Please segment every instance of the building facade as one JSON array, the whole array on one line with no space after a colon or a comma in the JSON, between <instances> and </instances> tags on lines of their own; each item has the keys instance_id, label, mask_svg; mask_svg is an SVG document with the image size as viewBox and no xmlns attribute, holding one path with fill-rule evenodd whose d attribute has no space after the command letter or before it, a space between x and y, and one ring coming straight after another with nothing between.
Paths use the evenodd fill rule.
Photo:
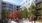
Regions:
<instances>
[{"instance_id":1,"label":"building facade","mask_svg":"<svg viewBox=\"0 0 42 23\"><path fill-rule=\"evenodd\" d=\"M14 6L13 10L20 10L20 5L14 5L13 8Z\"/></svg>"},{"instance_id":2,"label":"building facade","mask_svg":"<svg viewBox=\"0 0 42 23\"><path fill-rule=\"evenodd\" d=\"M19 11L20 7L21 6L14 4L13 4L6 2L3 1L2 4L3 9L5 6L8 12L11 12L18 9Z\"/></svg>"},{"instance_id":3,"label":"building facade","mask_svg":"<svg viewBox=\"0 0 42 23\"><path fill-rule=\"evenodd\" d=\"M12 13L11 14L15 11L21 10L20 9L20 5L18 5L6 2L3 1L2 4L2 10L4 10L4 9L8 11L8 14ZM2 12L3 14L3 11Z\"/></svg>"},{"instance_id":4,"label":"building facade","mask_svg":"<svg viewBox=\"0 0 42 23\"><path fill-rule=\"evenodd\" d=\"M40 8L40 6L42 2L42 0L36 0L36 10L38 11L36 15L38 18L38 16L42 16L42 8Z\"/></svg>"},{"instance_id":5,"label":"building facade","mask_svg":"<svg viewBox=\"0 0 42 23\"><path fill-rule=\"evenodd\" d=\"M6 8L8 12L11 12L13 9L13 5L9 3L5 2L2 2L2 9L5 9Z\"/></svg>"},{"instance_id":6,"label":"building facade","mask_svg":"<svg viewBox=\"0 0 42 23\"><path fill-rule=\"evenodd\" d=\"M1 18L1 12L2 4L2 0L0 0L0 20Z\"/></svg>"}]
</instances>

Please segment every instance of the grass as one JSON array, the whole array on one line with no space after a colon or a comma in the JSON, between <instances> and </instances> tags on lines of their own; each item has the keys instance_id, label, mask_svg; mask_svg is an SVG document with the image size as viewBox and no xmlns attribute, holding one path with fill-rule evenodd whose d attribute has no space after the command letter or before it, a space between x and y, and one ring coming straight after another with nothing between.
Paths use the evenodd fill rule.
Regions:
<instances>
[{"instance_id":1,"label":"grass","mask_svg":"<svg viewBox=\"0 0 42 23\"><path fill-rule=\"evenodd\" d=\"M36 21L41 22L42 22L42 19Z\"/></svg>"}]
</instances>

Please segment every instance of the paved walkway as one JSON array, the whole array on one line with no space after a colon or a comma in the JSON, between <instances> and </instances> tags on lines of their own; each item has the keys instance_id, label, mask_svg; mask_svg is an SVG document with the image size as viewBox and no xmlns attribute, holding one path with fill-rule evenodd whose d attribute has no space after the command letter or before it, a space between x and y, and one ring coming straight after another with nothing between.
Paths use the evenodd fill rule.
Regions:
<instances>
[{"instance_id":1,"label":"paved walkway","mask_svg":"<svg viewBox=\"0 0 42 23\"><path fill-rule=\"evenodd\" d=\"M19 21L19 23L33 23L28 21L30 20L27 19L23 19ZM10 22L13 23L18 23L14 21L13 21ZM38 22L36 21L35 23L42 23L42 22ZM33 22L34 23L34 20Z\"/></svg>"},{"instance_id":2,"label":"paved walkway","mask_svg":"<svg viewBox=\"0 0 42 23\"><path fill-rule=\"evenodd\" d=\"M42 23L42 22L35 22L38 23Z\"/></svg>"},{"instance_id":3,"label":"paved walkway","mask_svg":"<svg viewBox=\"0 0 42 23\"><path fill-rule=\"evenodd\" d=\"M25 20L21 20L20 23L29 23L33 23L28 21L30 20L26 19L23 19ZM38 22L36 21L35 23L42 23L42 22ZM34 23L34 20L33 22Z\"/></svg>"}]
</instances>

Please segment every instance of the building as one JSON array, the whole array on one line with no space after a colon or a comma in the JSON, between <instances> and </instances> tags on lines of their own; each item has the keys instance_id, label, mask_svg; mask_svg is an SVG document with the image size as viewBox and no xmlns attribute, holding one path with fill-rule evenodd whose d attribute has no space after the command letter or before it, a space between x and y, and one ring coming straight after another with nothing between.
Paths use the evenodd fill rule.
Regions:
<instances>
[{"instance_id":1,"label":"building","mask_svg":"<svg viewBox=\"0 0 42 23\"><path fill-rule=\"evenodd\" d=\"M2 1L4 2L2 2L2 7L6 7L7 11L11 12L18 9L19 11L20 7L19 5L18 5L7 2Z\"/></svg>"},{"instance_id":2,"label":"building","mask_svg":"<svg viewBox=\"0 0 42 23\"><path fill-rule=\"evenodd\" d=\"M20 5L14 5L13 8L14 6L13 10L20 10Z\"/></svg>"},{"instance_id":3,"label":"building","mask_svg":"<svg viewBox=\"0 0 42 23\"><path fill-rule=\"evenodd\" d=\"M42 4L42 0L36 0L36 10L38 11L36 15L38 18L38 16L42 16L42 9L40 7L41 2Z\"/></svg>"},{"instance_id":4,"label":"building","mask_svg":"<svg viewBox=\"0 0 42 23\"><path fill-rule=\"evenodd\" d=\"M5 9L6 11L6 8L9 13L7 14L11 14L15 11L21 10L20 9L20 5L13 4L8 2L3 1L2 4L2 10L4 10ZM2 12L3 12L4 11L2 11Z\"/></svg>"},{"instance_id":5,"label":"building","mask_svg":"<svg viewBox=\"0 0 42 23\"><path fill-rule=\"evenodd\" d=\"M35 0L23 0L21 3L21 7L20 8L24 9L25 6L27 9L30 7L31 3L34 3Z\"/></svg>"},{"instance_id":6,"label":"building","mask_svg":"<svg viewBox=\"0 0 42 23\"><path fill-rule=\"evenodd\" d=\"M6 8L8 12L11 12L13 9L13 4L11 4L7 2L4 2L3 0L2 5L2 9L5 9Z\"/></svg>"},{"instance_id":7,"label":"building","mask_svg":"<svg viewBox=\"0 0 42 23\"><path fill-rule=\"evenodd\" d=\"M0 0L0 20L1 18L1 12L2 4L2 0Z\"/></svg>"}]
</instances>

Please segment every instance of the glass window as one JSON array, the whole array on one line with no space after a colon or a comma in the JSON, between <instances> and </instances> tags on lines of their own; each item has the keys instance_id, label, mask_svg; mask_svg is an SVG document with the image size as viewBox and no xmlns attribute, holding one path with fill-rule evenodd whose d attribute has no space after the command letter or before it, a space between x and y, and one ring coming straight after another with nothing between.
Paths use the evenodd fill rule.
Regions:
<instances>
[{"instance_id":1,"label":"glass window","mask_svg":"<svg viewBox=\"0 0 42 23\"><path fill-rule=\"evenodd\" d=\"M6 5L7 6L9 6L8 2Z\"/></svg>"},{"instance_id":2,"label":"glass window","mask_svg":"<svg viewBox=\"0 0 42 23\"><path fill-rule=\"evenodd\" d=\"M38 4L37 7L40 7L40 4Z\"/></svg>"},{"instance_id":3,"label":"glass window","mask_svg":"<svg viewBox=\"0 0 42 23\"><path fill-rule=\"evenodd\" d=\"M6 3L2 2L3 5L6 5Z\"/></svg>"},{"instance_id":4,"label":"glass window","mask_svg":"<svg viewBox=\"0 0 42 23\"><path fill-rule=\"evenodd\" d=\"M6 3L2 3L2 6L6 6Z\"/></svg>"}]
</instances>

